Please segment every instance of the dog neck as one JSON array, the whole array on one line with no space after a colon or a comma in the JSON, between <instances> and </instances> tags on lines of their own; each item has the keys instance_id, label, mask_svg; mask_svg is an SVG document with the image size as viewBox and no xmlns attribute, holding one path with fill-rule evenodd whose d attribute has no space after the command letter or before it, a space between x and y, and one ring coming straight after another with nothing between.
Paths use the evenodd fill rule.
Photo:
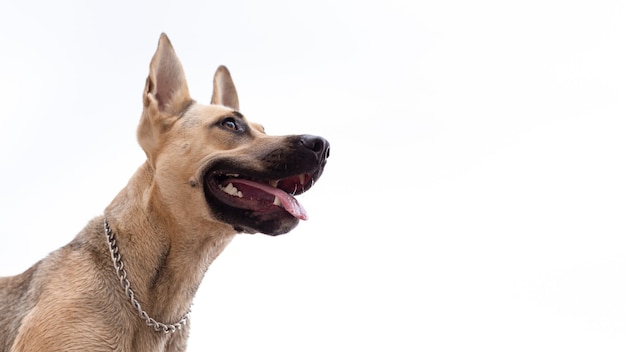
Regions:
<instances>
[{"instance_id":1,"label":"dog neck","mask_svg":"<svg viewBox=\"0 0 626 352\"><path fill-rule=\"evenodd\" d=\"M152 182L154 173L148 164L144 164L138 171L105 211L105 215L124 261L124 265L136 299L151 318L166 324L173 324L179 321L189 310L196 292L206 271L210 265L232 239L235 233L231 227L218 223L208 223L201 233L188 228L173 219L177 219L164 208L156 205L161 201L157 186ZM128 199L143 199L143 202L129 202Z\"/></svg>"}]
</instances>

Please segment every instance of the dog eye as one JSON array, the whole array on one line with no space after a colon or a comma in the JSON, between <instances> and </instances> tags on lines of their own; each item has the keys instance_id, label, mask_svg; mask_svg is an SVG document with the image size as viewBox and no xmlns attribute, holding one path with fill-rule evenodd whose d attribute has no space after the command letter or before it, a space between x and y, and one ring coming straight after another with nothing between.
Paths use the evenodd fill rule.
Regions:
<instances>
[{"instance_id":1,"label":"dog eye","mask_svg":"<svg viewBox=\"0 0 626 352\"><path fill-rule=\"evenodd\" d=\"M232 131L237 131L240 129L237 123L234 118L231 117L227 117L222 121L221 125L225 128Z\"/></svg>"}]
</instances>

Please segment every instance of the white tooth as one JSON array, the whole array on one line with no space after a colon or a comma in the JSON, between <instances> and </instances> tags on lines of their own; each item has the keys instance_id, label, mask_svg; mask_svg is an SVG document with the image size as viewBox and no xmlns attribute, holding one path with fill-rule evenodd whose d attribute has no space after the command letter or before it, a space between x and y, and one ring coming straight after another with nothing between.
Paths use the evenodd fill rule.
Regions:
<instances>
[{"instance_id":1,"label":"white tooth","mask_svg":"<svg viewBox=\"0 0 626 352\"><path fill-rule=\"evenodd\" d=\"M232 196L236 196L242 198L243 196L242 192L240 191L235 187L234 187L232 183L230 183L225 187L220 186L221 189L226 193Z\"/></svg>"},{"instance_id":2,"label":"white tooth","mask_svg":"<svg viewBox=\"0 0 626 352\"><path fill-rule=\"evenodd\" d=\"M275 188L276 188L278 184L278 180L274 180L276 181L271 181L269 182L270 186L274 187Z\"/></svg>"},{"instance_id":3,"label":"white tooth","mask_svg":"<svg viewBox=\"0 0 626 352\"><path fill-rule=\"evenodd\" d=\"M275 196L275 198L273 204L277 206L281 206L281 203L279 199L277 199L279 198Z\"/></svg>"},{"instance_id":4,"label":"white tooth","mask_svg":"<svg viewBox=\"0 0 626 352\"><path fill-rule=\"evenodd\" d=\"M226 185L228 186L222 187L222 189L225 193L233 195L232 194L234 186L233 187L232 183L229 183L229 184Z\"/></svg>"},{"instance_id":5,"label":"white tooth","mask_svg":"<svg viewBox=\"0 0 626 352\"><path fill-rule=\"evenodd\" d=\"M300 174L299 176L300 184L303 185L304 185L305 181L305 176L304 174Z\"/></svg>"},{"instance_id":6,"label":"white tooth","mask_svg":"<svg viewBox=\"0 0 626 352\"><path fill-rule=\"evenodd\" d=\"M226 174L226 176L235 177L239 177L239 174Z\"/></svg>"}]
</instances>

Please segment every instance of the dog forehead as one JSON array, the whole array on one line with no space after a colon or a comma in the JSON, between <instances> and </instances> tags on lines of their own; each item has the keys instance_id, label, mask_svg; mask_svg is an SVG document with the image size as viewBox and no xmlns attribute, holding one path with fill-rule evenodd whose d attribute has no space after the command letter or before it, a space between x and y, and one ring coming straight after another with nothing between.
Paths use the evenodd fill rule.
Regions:
<instances>
[{"instance_id":1,"label":"dog forehead","mask_svg":"<svg viewBox=\"0 0 626 352\"><path fill-rule=\"evenodd\" d=\"M221 105L211 105L193 104L185 113L183 116L184 122L187 125L191 127L201 123L209 123L217 120L227 115L235 113L232 109Z\"/></svg>"},{"instance_id":2,"label":"dog forehead","mask_svg":"<svg viewBox=\"0 0 626 352\"><path fill-rule=\"evenodd\" d=\"M182 117L184 128L192 128L202 124L207 125L211 124L224 117L229 116L237 117L243 119L252 129L261 134L266 134L264 126L258 123L248 121L241 113L223 105L204 105L196 103L189 107Z\"/></svg>"}]
</instances>

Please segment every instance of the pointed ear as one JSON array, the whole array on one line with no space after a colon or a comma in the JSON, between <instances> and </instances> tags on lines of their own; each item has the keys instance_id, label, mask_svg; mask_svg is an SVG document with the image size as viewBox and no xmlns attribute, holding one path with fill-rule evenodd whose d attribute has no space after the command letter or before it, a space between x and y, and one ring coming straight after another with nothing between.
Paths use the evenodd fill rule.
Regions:
<instances>
[{"instance_id":1,"label":"pointed ear","mask_svg":"<svg viewBox=\"0 0 626 352\"><path fill-rule=\"evenodd\" d=\"M235 110L239 110L239 104L237 92L229 71L225 66L220 66L215 73L213 83L213 92L211 104L216 104L226 106Z\"/></svg>"},{"instance_id":2,"label":"pointed ear","mask_svg":"<svg viewBox=\"0 0 626 352\"><path fill-rule=\"evenodd\" d=\"M157 107L159 112L171 115L175 115L184 109L191 100L183 68L167 35L162 32L159 42L157 50L151 61L149 74L144 92L144 108Z\"/></svg>"},{"instance_id":3,"label":"pointed ear","mask_svg":"<svg viewBox=\"0 0 626 352\"><path fill-rule=\"evenodd\" d=\"M150 160L158 148L160 137L188 106L193 102L190 96L184 72L170 41L164 32L159 39L158 47L151 61L149 75L147 79L143 95L143 102L144 106L141 120L138 129L138 140Z\"/></svg>"}]
</instances>

